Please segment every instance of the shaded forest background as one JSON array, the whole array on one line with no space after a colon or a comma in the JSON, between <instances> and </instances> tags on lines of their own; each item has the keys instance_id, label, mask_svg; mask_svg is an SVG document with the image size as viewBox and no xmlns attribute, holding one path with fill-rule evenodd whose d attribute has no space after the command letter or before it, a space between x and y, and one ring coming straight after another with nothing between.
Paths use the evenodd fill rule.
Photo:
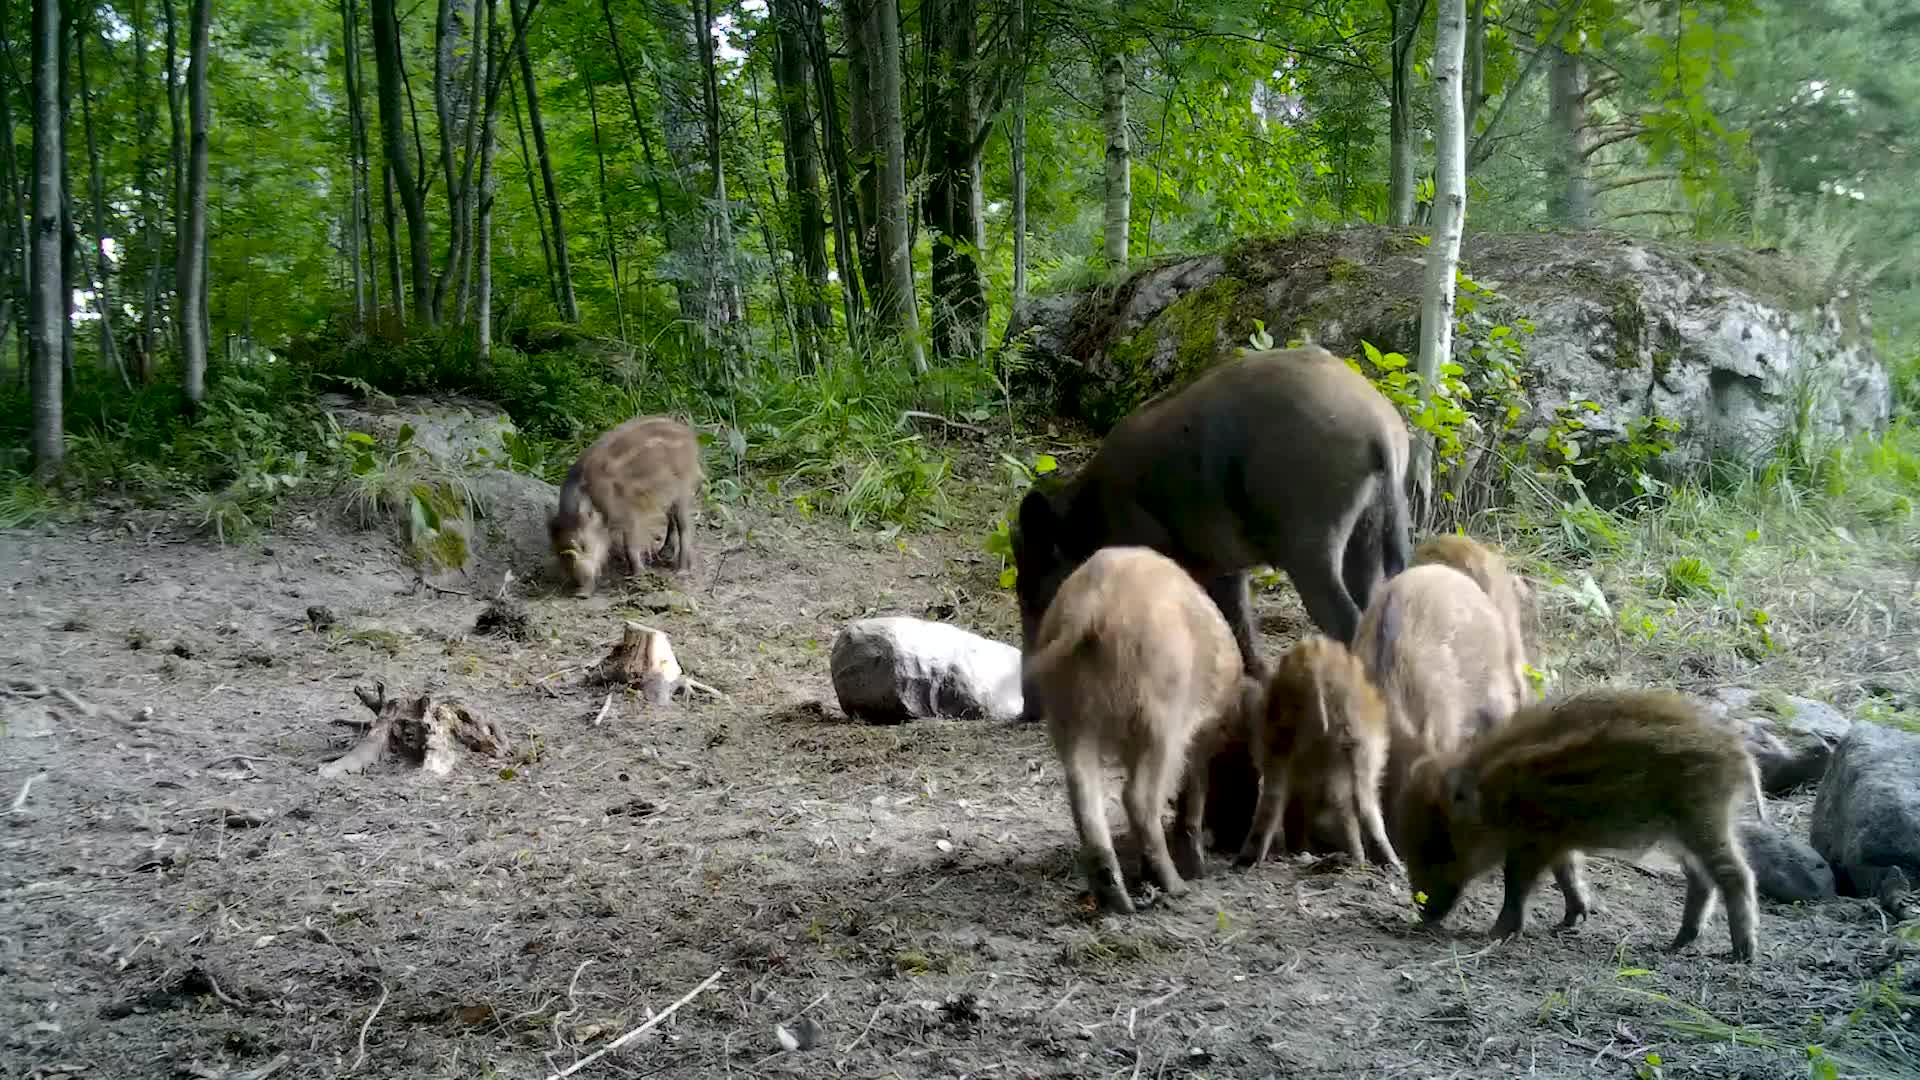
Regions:
<instances>
[{"instance_id":1,"label":"shaded forest background","mask_svg":"<svg viewBox=\"0 0 1920 1080\"><path fill-rule=\"evenodd\" d=\"M319 391L468 390L503 404L521 427L509 464L554 478L598 431L639 411L676 410L718 430L721 496L763 483L788 499L894 523L939 516L946 461L898 422L913 407L973 425L1008 416L1019 351L1000 344L1020 296L1117 279L1130 265L1244 239L1363 221L1426 228L1432 189L1434 3L1051 2L1047 0L485 0L289 2L285 0L0 0L0 364L7 521L31 520L58 498L28 477L192 505L221 535L268 521L278 495L364 457L314 407ZM1920 17L1893 0L1721 0L1703 5L1621 0L1474 0L1466 6L1467 229L1605 228L1786 249L1839 288L1868 289L1900 401L1913 400L1920 325L1920 189L1913 184Z\"/></svg>"}]
</instances>

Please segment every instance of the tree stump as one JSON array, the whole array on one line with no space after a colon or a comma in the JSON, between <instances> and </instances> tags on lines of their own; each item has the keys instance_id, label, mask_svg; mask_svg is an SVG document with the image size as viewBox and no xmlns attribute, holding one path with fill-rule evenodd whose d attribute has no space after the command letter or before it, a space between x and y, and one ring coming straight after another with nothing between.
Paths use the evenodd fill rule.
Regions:
<instances>
[{"instance_id":1,"label":"tree stump","mask_svg":"<svg viewBox=\"0 0 1920 1080\"><path fill-rule=\"evenodd\" d=\"M476 715L456 701L434 701L430 694L409 698L388 698L382 682L371 691L355 685L354 693L375 716L363 738L344 755L320 767L321 776L329 778L364 772L390 749L408 763L438 777L450 774L456 765L455 743L487 756L500 757L512 753L511 741L496 722Z\"/></svg>"}]
</instances>

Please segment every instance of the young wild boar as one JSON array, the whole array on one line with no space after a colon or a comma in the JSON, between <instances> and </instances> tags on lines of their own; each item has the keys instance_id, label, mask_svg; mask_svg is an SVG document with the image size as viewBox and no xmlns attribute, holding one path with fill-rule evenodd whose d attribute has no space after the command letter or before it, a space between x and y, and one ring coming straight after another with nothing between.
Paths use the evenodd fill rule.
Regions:
<instances>
[{"instance_id":1,"label":"young wild boar","mask_svg":"<svg viewBox=\"0 0 1920 1080\"><path fill-rule=\"evenodd\" d=\"M1248 722L1253 758L1263 774L1261 794L1256 820L1235 861L1242 868L1264 861L1281 828L1289 794L1300 795L1309 808L1324 804L1340 822L1347 852L1357 864L1366 861L1361 824L1385 862L1397 872L1401 867L1382 820L1380 784L1388 753L1389 736L1386 704L1356 657L1340 643L1316 634L1296 643L1279 661L1267 687L1264 710Z\"/></svg>"},{"instance_id":2,"label":"young wild boar","mask_svg":"<svg viewBox=\"0 0 1920 1080\"><path fill-rule=\"evenodd\" d=\"M1448 566L1428 564L1411 567L1385 584L1363 618L1353 649L1385 700L1391 738L1385 781L1387 804L1391 806L1412 762L1427 753L1444 752L1502 721L1521 704L1507 659L1502 619L1492 600L1470 577Z\"/></svg>"},{"instance_id":3,"label":"young wild boar","mask_svg":"<svg viewBox=\"0 0 1920 1080\"><path fill-rule=\"evenodd\" d=\"M1530 704L1533 697L1527 673L1527 655L1521 613L1529 598L1529 591L1523 578L1511 572L1502 554L1464 535L1446 534L1428 538L1415 547L1413 565L1433 564L1450 566L1472 578L1487 595L1500 615L1507 644L1507 665L1511 667L1520 705Z\"/></svg>"},{"instance_id":4,"label":"young wild boar","mask_svg":"<svg viewBox=\"0 0 1920 1080\"><path fill-rule=\"evenodd\" d=\"M1542 869L1576 849L1638 851L1664 841L1680 853L1687 884L1681 927L1667 949L1676 950L1694 941L1713 904L1716 887L1725 898L1734 959L1751 960L1756 942L1755 880L1735 832L1737 803L1747 795L1766 820L1758 775L1739 734L1715 722L1687 698L1674 692L1602 690L1525 707L1506 724L1465 748L1424 758L1416 764L1402 795L1408 834L1401 847L1415 894L1425 893L1422 920L1435 924L1447 915L1468 883L1497 864L1505 866L1505 902L1491 932L1501 939L1522 932L1527 898ZM1575 896L1569 893L1566 926L1576 921Z\"/></svg>"},{"instance_id":5,"label":"young wild boar","mask_svg":"<svg viewBox=\"0 0 1920 1080\"><path fill-rule=\"evenodd\" d=\"M1406 567L1411 541L1403 483L1410 446L1406 425L1392 404L1343 360L1316 346L1253 353L1222 362L1194 379L1143 404L1111 429L1092 458L1055 492L1036 487L1023 498L1011 538L1025 649L1033 649L1037 626L1059 584L1095 550L1108 545L1146 545L1176 561L1205 587L1231 626L1246 672L1258 673L1247 594L1247 572L1262 563L1286 570L1317 627L1336 640L1349 643L1374 587Z\"/></svg>"},{"instance_id":6,"label":"young wild boar","mask_svg":"<svg viewBox=\"0 0 1920 1080\"><path fill-rule=\"evenodd\" d=\"M633 418L604 434L585 451L568 472L560 491L558 508L549 521L550 542L564 572L574 581L576 596L589 597L616 538L621 543L633 574L653 560L665 561L672 570L682 571L692 566L693 554L689 515L702 476L697 439L690 427L667 416ZM666 534L651 561L643 550L651 517L663 511L666 517Z\"/></svg>"},{"instance_id":7,"label":"young wild boar","mask_svg":"<svg viewBox=\"0 0 1920 1080\"><path fill-rule=\"evenodd\" d=\"M1081 859L1092 890L1103 909L1124 912L1135 910L1126 890L1105 815L1104 761L1109 754L1119 757L1126 774L1123 801L1132 834L1140 846L1142 873L1170 895L1182 895L1187 888L1171 860L1161 810L1183 776L1189 744L1210 742L1213 730L1239 717L1240 661L1230 628L1213 602L1176 563L1145 547L1108 547L1083 562L1059 588L1038 627L1034 648L1025 655L1024 676L1034 689L1065 773L1070 806L1081 843Z\"/></svg>"}]
</instances>

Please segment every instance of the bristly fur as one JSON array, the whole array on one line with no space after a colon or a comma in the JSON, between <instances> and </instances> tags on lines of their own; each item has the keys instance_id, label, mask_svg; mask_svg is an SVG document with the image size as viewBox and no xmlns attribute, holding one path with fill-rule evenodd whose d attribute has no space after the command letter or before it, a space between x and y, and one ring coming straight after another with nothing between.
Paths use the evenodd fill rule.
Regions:
<instances>
[{"instance_id":1,"label":"bristly fur","mask_svg":"<svg viewBox=\"0 0 1920 1080\"><path fill-rule=\"evenodd\" d=\"M702 476L696 434L686 425L667 416L649 416L633 419L603 434L573 463L561 487L558 505L549 522L550 541L565 573L574 581L577 595L590 595L601 568L615 543L621 545L635 574L650 561L644 551L647 524L654 514L665 514L667 532L655 557L677 571L691 567L693 558L690 513Z\"/></svg>"}]
</instances>

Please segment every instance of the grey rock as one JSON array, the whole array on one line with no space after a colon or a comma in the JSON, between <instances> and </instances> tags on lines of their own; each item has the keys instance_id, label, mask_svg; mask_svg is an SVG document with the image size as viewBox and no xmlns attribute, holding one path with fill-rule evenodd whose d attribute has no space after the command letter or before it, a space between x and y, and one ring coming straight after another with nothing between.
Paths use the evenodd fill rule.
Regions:
<instances>
[{"instance_id":1,"label":"grey rock","mask_svg":"<svg viewBox=\"0 0 1920 1080\"><path fill-rule=\"evenodd\" d=\"M507 459L504 437L518 429L499 407L478 399L454 396L401 396L360 403L337 393L320 397L321 404L343 429L372 435L392 446L403 426L413 428L410 443L444 464L454 467L493 466Z\"/></svg>"},{"instance_id":2,"label":"grey rock","mask_svg":"<svg viewBox=\"0 0 1920 1080\"><path fill-rule=\"evenodd\" d=\"M1796 743L1808 737L1835 742L1845 737L1853 722L1834 706L1811 699L1786 694L1766 693L1745 688L1727 687L1714 690L1710 700L1725 715L1735 717L1752 715L1762 718L1774 732Z\"/></svg>"},{"instance_id":3,"label":"grey rock","mask_svg":"<svg viewBox=\"0 0 1920 1080\"><path fill-rule=\"evenodd\" d=\"M467 523L469 558L466 573L492 590L505 570L511 568L518 580L556 575L549 544L546 519L558 502L558 488L537 477L497 468L479 468L467 473L465 480L475 500L476 518Z\"/></svg>"},{"instance_id":4,"label":"grey rock","mask_svg":"<svg viewBox=\"0 0 1920 1080\"><path fill-rule=\"evenodd\" d=\"M1681 423L1669 464L1685 467L1713 457L1750 458L1792 427L1801 387L1815 387L1812 427L1827 435L1881 429L1891 414L1890 380L1874 348L1863 297L1844 291L1812 295L1787 257L1591 233L1469 234L1462 259L1476 280L1495 285L1510 304L1501 318L1526 317L1533 325L1521 362L1530 370L1521 429L1553 423L1555 407L1590 400L1599 411L1580 415L1589 432L1602 441L1623 435L1632 422L1654 413ZM1166 262L1138 272L1122 284L1026 300L1013 311L1007 337L1026 340L1032 364L1023 389L1047 388L1057 409L1102 426L1244 344L1259 318L1278 345L1300 337L1357 359L1362 341L1411 356L1417 349L1419 297L1425 251L1394 229L1355 228L1244 242L1228 252Z\"/></svg>"},{"instance_id":5,"label":"grey rock","mask_svg":"<svg viewBox=\"0 0 1920 1080\"><path fill-rule=\"evenodd\" d=\"M1757 892L1763 897L1780 902L1816 903L1837 896L1833 871L1825 859L1807 843L1766 824L1750 820L1741 823L1739 833L1743 849L1755 875Z\"/></svg>"},{"instance_id":6,"label":"grey rock","mask_svg":"<svg viewBox=\"0 0 1920 1080\"><path fill-rule=\"evenodd\" d=\"M951 625L906 617L883 617L858 620L840 630L830 651L831 678L840 706L847 714L879 725L929 718L1014 720L1021 714L1021 650Z\"/></svg>"},{"instance_id":7,"label":"grey rock","mask_svg":"<svg viewBox=\"0 0 1920 1080\"><path fill-rule=\"evenodd\" d=\"M1811 824L1811 843L1833 868L1838 889L1845 895L1875 897L1888 873L1898 867L1908 880L1920 879L1920 736L1864 721L1856 723L1837 747L1819 786Z\"/></svg>"},{"instance_id":8,"label":"grey rock","mask_svg":"<svg viewBox=\"0 0 1920 1080\"><path fill-rule=\"evenodd\" d=\"M1816 783L1824 773L1832 754L1832 744L1820 739L1810 739L1796 749L1788 747L1775 735L1767 721L1756 718L1749 721L1745 733L1747 749L1758 767L1763 791L1768 795L1782 795L1803 786Z\"/></svg>"}]
</instances>

